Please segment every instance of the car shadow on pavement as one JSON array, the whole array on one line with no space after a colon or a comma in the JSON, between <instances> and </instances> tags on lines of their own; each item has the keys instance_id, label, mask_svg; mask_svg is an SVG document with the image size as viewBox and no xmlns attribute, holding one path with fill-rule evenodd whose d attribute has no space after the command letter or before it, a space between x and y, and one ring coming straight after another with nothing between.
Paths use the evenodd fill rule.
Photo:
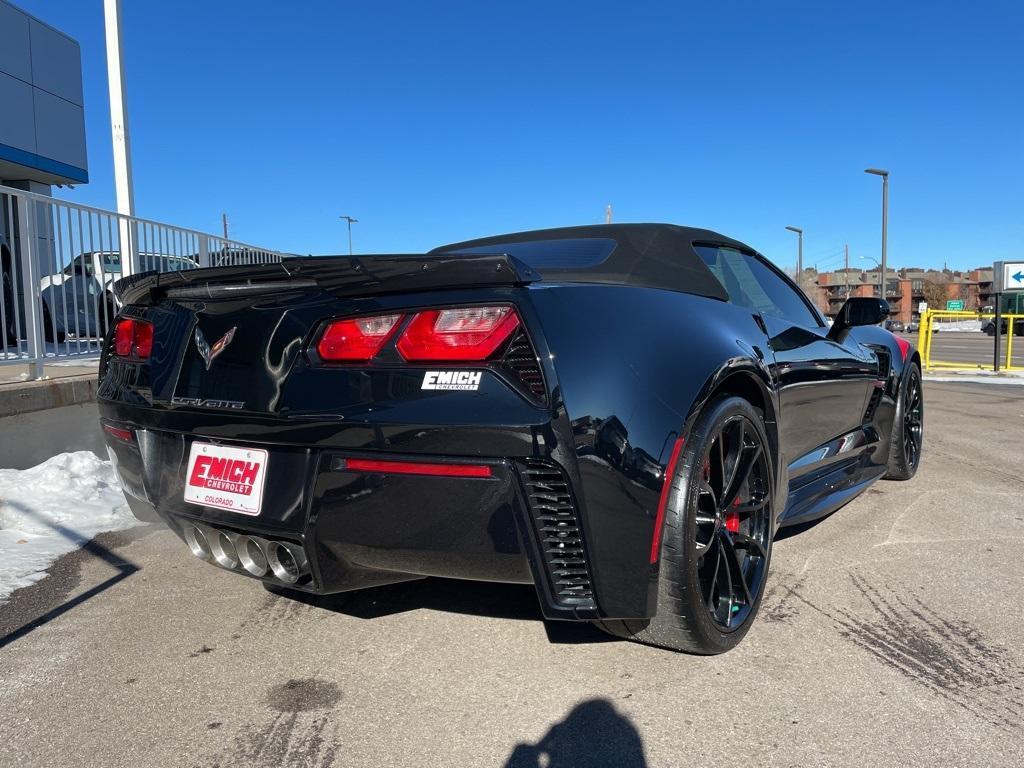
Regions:
<instances>
[{"instance_id":1,"label":"car shadow on pavement","mask_svg":"<svg viewBox=\"0 0 1024 768\"><path fill-rule=\"evenodd\" d=\"M590 768L646 768L647 764L639 732L630 720L617 712L612 704L604 699L592 699L579 704L561 721L552 726L536 744L517 744L503 768L569 768L573 766L586 766Z\"/></svg>"},{"instance_id":2,"label":"car shadow on pavement","mask_svg":"<svg viewBox=\"0 0 1024 768\"><path fill-rule=\"evenodd\" d=\"M60 558L48 569L49 577L37 583L15 591L4 605L4 611L0 615L0 649L3 648L105 591L140 570L139 566L117 555L103 541L122 542L125 538L119 533L106 533L89 540L83 540L82 536L73 530L44 518L25 506L6 499L5 504L17 507L19 512L40 522L77 545L78 549ZM116 570L111 577L68 600L61 602L77 584L77 574L84 560L90 557L101 559ZM25 616L33 616L26 621Z\"/></svg>"},{"instance_id":3,"label":"car shadow on pavement","mask_svg":"<svg viewBox=\"0 0 1024 768\"><path fill-rule=\"evenodd\" d=\"M530 585L469 581L435 578L427 578L351 592L325 596L290 593L288 597L310 605L366 620L417 610L431 610L468 615L527 621L543 622L550 642L558 644L574 644L623 641L608 635L586 622L558 621L544 621L535 588Z\"/></svg>"}]
</instances>

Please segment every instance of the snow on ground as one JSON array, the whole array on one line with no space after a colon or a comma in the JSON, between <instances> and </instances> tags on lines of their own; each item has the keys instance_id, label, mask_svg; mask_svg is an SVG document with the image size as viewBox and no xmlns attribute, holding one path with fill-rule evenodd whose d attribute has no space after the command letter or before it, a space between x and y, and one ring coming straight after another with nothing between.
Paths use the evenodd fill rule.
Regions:
<instances>
[{"instance_id":1,"label":"snow on ground","mask_svg":"<svg viewBox=\"0 0 1024 768\"><path fill-rule=\"evenodd\" d=\"M123 529L139 524L128 509L112 464L87 451L59 454L36 467L24 470L0 469L0 604L15 590L41 580L47 568L59 557L78 548L100 532Z\"/></svg>"}]
</instances>

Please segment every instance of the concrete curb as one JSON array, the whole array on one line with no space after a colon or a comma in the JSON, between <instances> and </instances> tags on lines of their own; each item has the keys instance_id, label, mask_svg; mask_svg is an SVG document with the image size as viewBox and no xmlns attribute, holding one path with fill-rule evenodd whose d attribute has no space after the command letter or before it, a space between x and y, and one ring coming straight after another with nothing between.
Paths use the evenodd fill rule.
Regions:
<instances>
[{"instance_id":1,"label":"concrete curb","mask_svg":"<svg viewBox=\"0 0 1024 768\"><path fill-rule=\"evenodd\" d=\"M0 418L67 406L95 402L98 382L96 373L52 379L13 383L0 385Z\"/></svg>"}]
</instances>

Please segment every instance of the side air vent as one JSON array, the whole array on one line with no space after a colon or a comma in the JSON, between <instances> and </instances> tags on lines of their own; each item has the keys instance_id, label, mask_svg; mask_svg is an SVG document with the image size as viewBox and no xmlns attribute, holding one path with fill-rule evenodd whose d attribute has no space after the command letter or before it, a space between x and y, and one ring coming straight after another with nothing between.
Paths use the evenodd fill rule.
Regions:
<instances>
[{"instance_id":1,"label":"side air vent","mask_svg":"<svg viewBox=\"0 0 1024 768\"><path fill-rule=\"evenodd\" d=\"M502 358L503 365L520 380L526 389L538 399L543 400L546 394L543 376L538 361L537 356L528 337L523 331L519 330L510 341Z\"/></svg>"},{"instance_id":2,"label":"side air vent","mask_svg":"<svg viewBox=\"0 0 1024 768\"><path fill-rule=\"evenodd\" d=\"M560 604L578 607L593 607L592 583L582 535L569 485L562 470L552 462L529 459L518 462L538 542L554 600Z\"/></svg>"},{"instance_id":3,"label":"side air vent","mask_svg":"<svg viewBox=\"0 0 1024 768\"><path fill-rule=\"evenodd\" d=\"M888 351L875 348L879 361L879 369L878 378L879 382L872 391L864 416L863 423L868 424L873 420L879 404L886 389L888 382L891 366L891 359Z\"/></svg>"}]
</instances>

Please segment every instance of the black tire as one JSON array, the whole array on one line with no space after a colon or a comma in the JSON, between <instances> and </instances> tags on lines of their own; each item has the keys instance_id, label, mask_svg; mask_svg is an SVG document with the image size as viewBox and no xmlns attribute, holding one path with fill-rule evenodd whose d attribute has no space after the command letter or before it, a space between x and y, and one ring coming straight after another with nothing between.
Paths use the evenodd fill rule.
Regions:
<instances>
[{"instance_id":1,"label":"black tire","mask_svg":"<svg viewBox=\"0 0 1024 768\"><path fill-rule=\"evenodd\" d=\"M0 280L5 314L3 319L4 323L3 330L7 345L16 345L18 341L17 334L16 318L17 310L15 303L14 293L10 275L5 268L0 267Z\"/></svg>"},{"instance_id":2,"label":"black tire","mask_svg":"<svg viewBox=\"0 0 1024 768\"><path fill-rule=\"evenodd\" d=\"M67 334L63 331L55 331L53 324L51 315L45 299L42 303L42 321L45 341L52 343L64 343Z\"/></svg>"},{"instance_id":3,"label":"black tire","mask_svg":"<svg viewBox=\"0 0 1024 768\"><path fill-rule=\"evenodd\" d=\"M916 362L910 362L911 369L899 394L890 440L890 451L885 478L895 480L908 480L914 476L918 468L923 447L923 390L920 369Z\"/></svg>"},{"instance_id":4,"label":"black tire","mask_svg":"<svg viewBox=\"0 0 1024 768\"><path fill-rule=\"evenodd\" d=\"M620 620L595 622L610 634L667 649L706 655L722 653L736 646L748 631L759 609L769 568L774 527L774 487L773 462L761 412L739 397L723 397L712 402L701 414L686 441L672 478L662 537L656 616L649 620ZM719 582L720 575L727 580L727 587ZM733 589L734 580L742 582Z\"/></svg>"}]
</instances>

